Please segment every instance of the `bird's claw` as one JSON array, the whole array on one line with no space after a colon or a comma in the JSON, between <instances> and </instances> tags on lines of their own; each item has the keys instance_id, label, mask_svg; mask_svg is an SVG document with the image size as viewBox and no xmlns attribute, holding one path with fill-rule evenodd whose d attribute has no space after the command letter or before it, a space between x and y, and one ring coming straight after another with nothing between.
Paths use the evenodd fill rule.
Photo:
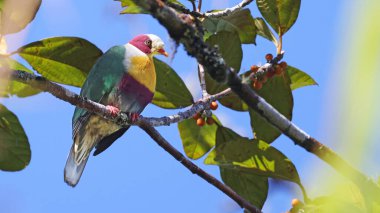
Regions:
<instances>
[{"instance_id":1,"label":"bird's claw","mask_svg":"<svg viewBox=\"0 0 380 213\"><path fill-rule=\"evenodd\" d=\"M109 112L112 117L115 117L119 114L120 110L116 107L109 105L107 105L106 108L108 112Z\"/></svg>"},{"instance_id":2,"label":"bird's claw","mask_svg":"<svg viewBox=\"0 0 380 213\"><path fill-rule=\"evenodd\" d=\"M131 113L130 112L129 117L131 121L132 122L136 122L138 119L140 115L137 113Z\"/></svg>"}]
</instances>

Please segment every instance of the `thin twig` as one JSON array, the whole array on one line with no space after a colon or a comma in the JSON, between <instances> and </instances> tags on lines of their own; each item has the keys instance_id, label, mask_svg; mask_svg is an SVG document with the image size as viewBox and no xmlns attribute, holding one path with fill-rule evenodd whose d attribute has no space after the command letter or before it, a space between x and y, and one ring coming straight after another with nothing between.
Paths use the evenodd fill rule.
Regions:
<instances>
[{"instance_id":1,"label":"thin twig","mask_svg":"<svg viewBox=\"0 0 380 213\"><path fill-rule=\"evenodd\" d=\"M215 18L225 16L227 16L232 13L236 11L240 10L252 2L254 1L252 0L243 0L243 1L233 7L229 8L227 8L221 11L213 12L201 13L200 10L195 11L193 6L193 11L190 10L178 4L172 3L168 1L167 0L166 4L174 9L183 12L181 13L189 14L195 17L201 18L208 17ZM199 9L199 5L198 3L198 7Z\"/></svg>"},{"instance_id":2,"label":"thin twig","mask_svg":"<svg viewBox=\"0 0 380 213\"><path fill-rule=\"evenodd\" d=\"M197 12L199 12L200 14L202 5L202 0L198 0L198 3Z\"/></svg>"},{"instance_id":3,"label":"thin twig","mask_svg":"<svg viewBox=\"0 0 380 213\"><path fill-rule=\"evenodd\" d=\"M1 70L0 74L0 78L7 79L10 77L14 80L24 83L49 93L58 98L79 107L95 113L101 116L114 121L122 126L135 125L139 125L140 122L148 123L152 126L168 126L172 124L180 122L186 119L192 118L195 114L208 109L211 101L217 100L231 94L231 90L227 89L214 95L209 95L201 99L195 103L188 109L182 112L172 115L160 117L146 117L140 116L135 122L131 122L128 117L127 113L122 113L118 116L113 117L104 105L97 103L79 95L55 83L49 81L42 77L36 76L33 74L17 70L11 70L11 72Z\"/></svg>"},{"instance_id":4,"label":"thin twig","mask_svg":"<svg viewBox=\"0 0 380 213\"><path fill-rule=\"evenodd\" d=\"M155 142L174 157L178 161L191 171L194 174L196 174L220 190L230 197L242 207L247 209L252 213L257 212L261 212L261 210L251 204L240 196L235 192L228 186L224 184L220 181L203 170L189 160L181 153L177 150L164 138L160 134L157 130L148 124L143 122L138 125L155 141Z\"/></svg>"},{"instance_id":5,"label":"thin twig","mask_svg":"<svg viewBox=\"0 0 380 213\"><path fill-rule=\"evenodd\" d=\"M198 64L198 68L199 76L200 84L202 92L202 97L206 97L208 96L207 87L206 89L205 74L204 67L200 64Z\"/></svg>"}]
</instances>

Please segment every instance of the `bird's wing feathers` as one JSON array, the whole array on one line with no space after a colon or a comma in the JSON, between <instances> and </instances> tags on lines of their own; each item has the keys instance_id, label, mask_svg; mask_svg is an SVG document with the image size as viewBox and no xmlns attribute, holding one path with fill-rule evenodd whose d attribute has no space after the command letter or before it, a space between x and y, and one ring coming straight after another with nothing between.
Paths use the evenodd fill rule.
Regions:
<instances>
[{"instance_id":1,"label":"bird's wing feathers","mask_svg":"<svg viewBox=\"0 0 380 213\"><path fill-rule=\"evenodd\" d=\"M112 90L125 72L125 68L123 63L125 52L125 46L114 46L105 53L96 63L93 67L88 76L83 86L80 94L85 97L93 101L108 104L103 102L108 99L108 95L110 94ZM86 110L76 107L73 117L73 139L77 134L83 124L87 122L90 115Z\"/></svg>"}]
</instances>

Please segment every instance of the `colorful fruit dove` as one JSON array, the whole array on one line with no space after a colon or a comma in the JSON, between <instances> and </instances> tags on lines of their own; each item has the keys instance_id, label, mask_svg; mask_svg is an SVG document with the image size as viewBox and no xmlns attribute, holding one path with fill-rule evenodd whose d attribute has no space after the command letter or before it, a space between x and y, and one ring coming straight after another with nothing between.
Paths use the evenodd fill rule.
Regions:
<instances>
[{"instance_id":1,"label":"colorful fruit dove","mask_svg":"<svg viewBox=\"0 0 380 213\"><path fill-rule=\"evenodd\" d=\"M157 54L168 55L164 48L164 43L158 36L151 34L137 36L125 45L115 46L108 50L104 55L100 57L92 68L83 86L80 94L82 96L105 105L112 114L117 115L120 111L131 114L132 120L136 120L143 110L152 100L156 85L156 74L153 60L153 56ZM72 187L76 186L82 174L91 151L95 148L94 156L99 154L109 147L112 143L125 133L129 127L125 128L118 125L95 114L80 108L76 107L74 113L72 120L72 134L74 143L71 148L64 171L64 181Z\"/></svg>"}]
</instances>

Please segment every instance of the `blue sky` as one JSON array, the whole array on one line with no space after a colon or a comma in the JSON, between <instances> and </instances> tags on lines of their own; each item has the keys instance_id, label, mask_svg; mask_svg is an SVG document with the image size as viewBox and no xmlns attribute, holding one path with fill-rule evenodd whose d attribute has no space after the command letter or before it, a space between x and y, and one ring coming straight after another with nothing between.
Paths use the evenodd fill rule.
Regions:
<instances>
[{"instance_id":1,"label":"blue sky","mask_svg":"<svg viewBox=\"0 0 380 213\"><path fill-rule=\"evenodd\" d=\"M25 129L30 141L32 152L31 164L22 172L0 172L0 212L18 213L57 212L186 212L229 213L242 212L231 199L186 169L152 141L144 132L137 128L132 128L107 151L96 157L90 158L79 184L74 190L63 182L63 170L71 144L71 118L74 107L47 94L40 94L26 99L14 98L0 100L11 110L17 114ZM332 76L337 76L334 62L338 60L339 50L342 47L346 30L350 27L343 17L353 11L351 1L303 1L297 22L284 38L285 62L308 72L320 85L298 89L294 93L295 103L293 117L295 123L310 134L324 141L333 148L338 148L326 132L326 124L329 119L325 104L334 97L331 92L336 88L337 83L331 81ZM137 34L152 33L159 35L166 43L166 51L173 52L167 31L148 15L119 15L120 7L118 2L109 0L87 1L63 0L44 0L34 22L20 33L7 36L9 51L15 50L22 45L33 41L55 36L78 36L91 41L104 51L114 45L126 43ZM302 180L311 197L326 191L318 191L319 186L315 182L316 167L324 169L326 175L337 176L335 172L318 159L292 143L288 138L281 136L273 145L289 157L297 166ZM293 197L301 197L300 192L292 183L281 186L271 185L268 199L264 208L264 212L284 212L290 208L290 202ZM173 67L184 80L195 96L200 96L196 73L196 63L180 47L173 61L163 59ZM246 70L253 64L264 63L264 55L269 52L274 53L275 49L271 43L258 37L256 46L245 44L242 70ZM221 107L215 113L223 123L243 135L252 137L247 113L236 113ZM183 151L176 125L168 127L158 127L160 131L172 145ZM205 2L205 10L212 8L221 8L238 4L238 0L210 0ZM144 116L159 116L173 114L178 110L163 110L150 104L143 113ZM219 178L218 167L203 165L202 160L197 160L198 165ZM254 16L260 16L254 3L249 6ZM369 166L366 171L372 175L376 175ZM80 92L77 88L68 87L73 91Z\"/></svg>"}]
</instances>

